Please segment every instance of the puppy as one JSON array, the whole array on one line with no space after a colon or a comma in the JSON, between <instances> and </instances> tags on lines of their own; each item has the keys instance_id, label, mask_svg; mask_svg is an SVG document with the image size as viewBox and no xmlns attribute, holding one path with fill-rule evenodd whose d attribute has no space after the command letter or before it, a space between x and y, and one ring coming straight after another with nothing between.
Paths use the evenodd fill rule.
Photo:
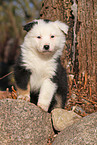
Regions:
<instances>
[{"instance_id":1,"label":"puppy","mask_svg":"<svg viewBox=\"0 0 97 145\"><path fill-rule=\"evenodd\" d=\"M21 53L15 64L14 69L14 76L16 84L18 99L23 99L27 101L33 100L31 101L34 102L35 97L38 98L37 105L43 109L45 111L49 111L50 113L52 106L53 103L57 101L59 103L56 103L56 107L64 107L65 99L66 101L67 87L67 79L66 70L62 67L60 59L61 54L65 44L66 38L65 40L65 35L68 31L68 27L65 23L58 21L53 22L48 20L38 19L40 20L35 20L29 23L24 26L24 30L28 32L25 37L24 40L23 44L21 46ZM32 98L30 98L30 91L32 94Z\"/></svg>"}]
</instances>

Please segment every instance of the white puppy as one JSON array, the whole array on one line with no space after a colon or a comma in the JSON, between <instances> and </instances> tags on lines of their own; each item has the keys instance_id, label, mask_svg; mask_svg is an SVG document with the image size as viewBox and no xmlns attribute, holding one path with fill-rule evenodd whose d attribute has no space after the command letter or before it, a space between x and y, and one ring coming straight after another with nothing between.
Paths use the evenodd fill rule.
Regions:
<instances>
[{"instance_id":1,"label":"white puppy","mask_svg":"<svg viewBox=\"0 0 97 145\"><path fill-rule=\"evenodd\" d=\"M68 27L65 23L58 21L53 22L48 20L38 19L40 20L35 20L29 23L24 26L24 30L28 32L24 39L24 41L22 45L21 46L21 53L15 65L14 70L14 74L17 88L18 98L19 99L23 99L29 101L30 99L30 91L32 94L32 98L31 96L32 103L36 96L38 96L38 100L37 105L43 109L44 111L48 111L48 108L51 112L51 106L53 98L54 98L60 101L59 102L60 106L57 105L57 107L64 107L67 91L67 80L66 71L62 66L60 61L60 57L65 44L65 32L67 35Z\"/></svg>"}]
</instances>

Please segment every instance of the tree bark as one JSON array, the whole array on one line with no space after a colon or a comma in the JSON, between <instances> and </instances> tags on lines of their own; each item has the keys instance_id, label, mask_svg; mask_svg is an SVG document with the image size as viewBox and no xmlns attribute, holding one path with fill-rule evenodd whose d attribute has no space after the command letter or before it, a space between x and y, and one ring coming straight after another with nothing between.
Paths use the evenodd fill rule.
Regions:
<instances>
[{"instance_id":1,"label":"tree bark","mask_svg":"<svg viewBox=\"0 0 97 145\"><path fill-rule=\"evenodd\" d=\"M87 83L88 83L90 88L91 88L92 94L97 92L97 36L96 29L97 31L96 19L97 1L95 0L79 0L78 3L78 21L82 22L81 23L80 29L78 34L77 37L77 41L78 43L77 48L79 52L78 61L79 59L79 76L80 78L82 74L87 76Z\"/></svg>"}]
</instances>

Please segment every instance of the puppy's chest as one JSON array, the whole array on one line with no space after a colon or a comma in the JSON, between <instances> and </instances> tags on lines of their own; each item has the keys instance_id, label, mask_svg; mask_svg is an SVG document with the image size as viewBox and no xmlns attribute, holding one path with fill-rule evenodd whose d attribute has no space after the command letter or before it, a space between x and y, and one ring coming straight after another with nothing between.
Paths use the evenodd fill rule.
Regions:
<instances>
[{"instance_id":1,"label":"puppy's chest","mask_svg":"<svg viewBox=\"0 0 97 145\"><path fill-rule=\"evenodd\" d=\"M35 91L39 90L42 84L45 79L49 79L53 77L55 74L56 68L57 66L55 62L51 61L46 61L48 62L43 61L39 61L35 60L37 61L32 61L32 64L30 69L32 73L30 77L30 84L32 92L34 89Z\"/></svg>"}]
</instances>

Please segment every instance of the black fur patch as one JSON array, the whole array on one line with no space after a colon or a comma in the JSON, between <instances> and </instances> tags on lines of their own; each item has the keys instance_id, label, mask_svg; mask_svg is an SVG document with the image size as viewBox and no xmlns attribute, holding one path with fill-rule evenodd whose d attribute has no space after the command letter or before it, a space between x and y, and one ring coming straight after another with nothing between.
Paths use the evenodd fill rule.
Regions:
<instances>
[{"instance_id":1,"label":"black fur patch","mask_svg":"<svg viewBox=\"0 0 97 145\"><path fill-rule=\"evenodd\" d=\"M29 82L31 73L30 70L25 69L25 67L20 65L22 64L21 60L21 56L18 57L20 58L18 58L14 67L14 75L17 86L24 90L28 89L27 88L28 82Z\"/></svg>"},{"instance_id":2,"label":"black fur patch","mask_svg":"<svg viewBox=\"0 0 97 145\"><path fill-rule=\"evenodd\" d=\"M62 107L63 108L64 108L66 101L68 89L68 85L67 76L66 69L64 69L61 63L61 62L60 58L57 59L58 67L57 65L56 75L52 77L54 78L50 79L55 83L57 84L58 88L56 93L60 95L62 98L61 97L62 101L62 104L63 102Z\"/></svg>"},{"instance_id":3,"label":"black fur patch","mask_svg":"<svg viewBox=\"0 0 97 145\"><path fill-rule=\"evenodd\" d=\"M44 21L47 23L52 22L48 19L44 19Z\"/></svg>"},{"instance_id":4,"label":"black fur patch","mask_svg":"<svg viewBox=\"0 0 97 145\"><path fill-rule=\"evenodd\" d=\"M32 27L36 24L38 24L37 20L36 23L34 20L33 22L27 23L27 24L23 26L23 29L27 31L27 32L31 30Z\"/></svg>"}]
</instances>

